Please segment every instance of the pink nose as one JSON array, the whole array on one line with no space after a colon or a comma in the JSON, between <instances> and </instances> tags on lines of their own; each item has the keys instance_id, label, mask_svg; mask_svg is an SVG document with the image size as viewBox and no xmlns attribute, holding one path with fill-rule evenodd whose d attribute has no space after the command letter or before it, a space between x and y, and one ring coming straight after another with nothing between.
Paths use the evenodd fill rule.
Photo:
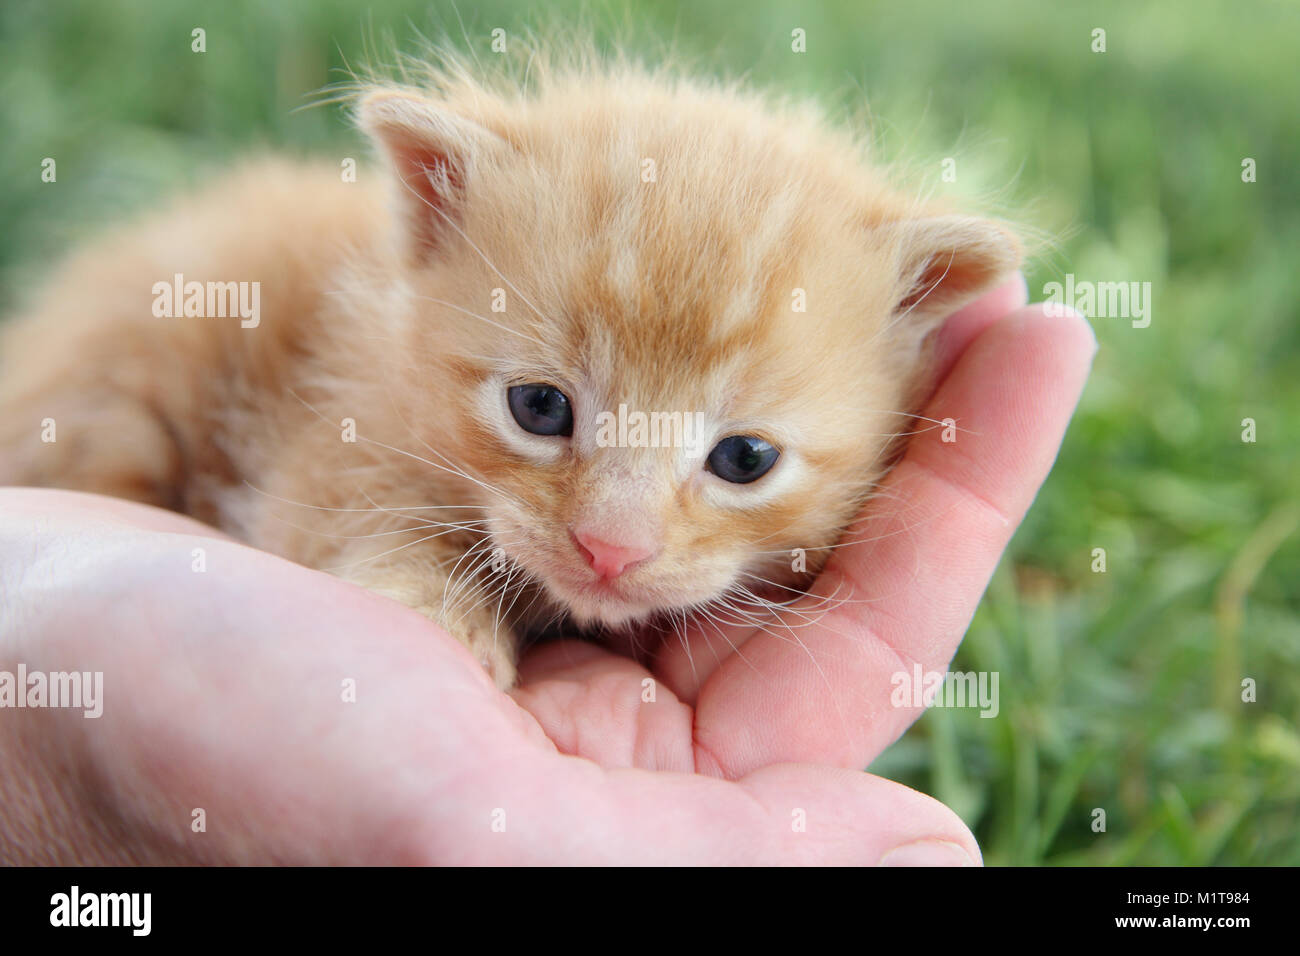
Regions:
<instances>
[{"instance_id":1,"label":"pink nose","mask_svg":"<svg viewBox=\"0 0 1300 956\"><path fill-rule=\"evenodd\" d=\"M627 545L618 545L607 542L584 532L571 532L576 547L596 573L603 578L610 579L617 577L630 566L650 556L654 553L652 548L639 544Z\"/></svg>"}]
</instances>

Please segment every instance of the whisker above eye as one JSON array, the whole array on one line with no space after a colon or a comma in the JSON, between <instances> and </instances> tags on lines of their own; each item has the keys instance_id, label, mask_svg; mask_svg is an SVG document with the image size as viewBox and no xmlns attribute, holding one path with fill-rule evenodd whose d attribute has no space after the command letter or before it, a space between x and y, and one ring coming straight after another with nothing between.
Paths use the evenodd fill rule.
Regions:
<instances>
[{"instance_id":1,"label":"whisker above eye","mask_svg":"<svg viewBox=\"0 0 1300 956\"><path fill-rule=\"evenodd\" d=\"M402 178L401 183L404 188L441 217L445 224L455 231L461 238L498 277L540 318L545 322L547 317L537 308L527 296L505 276L482 250L469 237L453 218L428 200ZM535 339L540 344L545 344Z\"/></svg>"},{"instance_id":2,"label":"whisker above eye","mask_svg":"<svg viewBox=\"0 0 1300 956\"><path fill-rule=\"evenodd\" d=\"M429 296L420 295L413 297L419 300L432 302L447 307L484 322L500 330L526 339L540 346L544 346L546 344L536 337L496 322L482 315L462 307L453 302Z\"/></svg>"}]
</instances>

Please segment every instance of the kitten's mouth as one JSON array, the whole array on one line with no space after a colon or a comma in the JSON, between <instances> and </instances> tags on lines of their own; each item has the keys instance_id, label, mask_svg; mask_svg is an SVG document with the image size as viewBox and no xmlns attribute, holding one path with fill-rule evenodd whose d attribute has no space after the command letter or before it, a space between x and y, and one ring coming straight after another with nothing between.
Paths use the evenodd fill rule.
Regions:
<instances>
[{"instance_id":1,"label":"kitten's mouth","mask_svg":"<svg viewBox=\"0 0 1300 956\"><path fill-rule=\"evenodd\" d=\"M548 578L548 587L553 597L566 606L572 615L581 624L600 624L610 627L624 626L651 617L659 605L651 596L621 578L592 577L566 569Z\"/></svg>"},{"instance_id":2,"label":"kitten's mouth","mask_svg":"<svg viewBox=\"0 0 1300 956\"><path fill-rule=\"evenodd\" d=\"M564 590L576 597L604 604L617 605L634 605L639 603L633 589L629 589L625 583L619 579L579 577L575 575L566 575L563 582Z\"/></svg>"}]
</instances>

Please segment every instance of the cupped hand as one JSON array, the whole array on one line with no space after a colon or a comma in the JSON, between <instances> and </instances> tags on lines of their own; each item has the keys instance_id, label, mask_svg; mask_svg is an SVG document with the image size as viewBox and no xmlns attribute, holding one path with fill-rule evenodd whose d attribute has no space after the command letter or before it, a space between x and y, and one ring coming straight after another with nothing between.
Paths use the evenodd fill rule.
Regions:
<instances>
[{"instance_id":1,"label":"cupped hand","mask_svg":"<svg viewBox=\"0 0 1300 956\"><path fill-rule=\"evenodd\" d=\"M901 460L885 479L878 497L846 533L809 595L776 623L751 626L694 625L683 640L666 639L646 676L628 662L585 645L552 646L525 665L525 687L520 697L561 747L613 764L658 766L666 750L659 722L610 733L608 697L615 674L659 680L682 705L670 766L735 779L770 764L795 761L858 769L865 767L921 715L923 707L893 707L894 674L945 672L1007 544L1052 466L1097 348L1088 322L1072 311L1055 318L1041 306L1025 306L1025 281L1019 276L950 318L939 335L935 389Z\"/></svg>"},{"instance_id":2,"label":"cupped hand","mask_svg":"<svg viewBox=\"0 0 1300 956\"><path fill-rule=\"evenodd\" d=\"M233 542L184 517L95 496L17 489L0 490L0 670L103 672L103 716L89 719L76 709L0 709L0 859L12 862L735 863L971 863L981 859L973 837L954 813L931 798L859 770L907 727L918 711L890 707L890 675L919 661L925 670L943 669L956 647L1002 550L1050 466L1096 347L1085 322L1024 307L1022 282L1000 289L950 320L941 338L941 380L925 416L957 422L958 442L942 444L938 430L919 433L887 481L889 509L869 509L825 570L814 594L853 594L798 628L691 634L691 654L670 642L648 668L595 646L570 642L542 646L524 658L519 688L501 695L467 651L416 612L338 580Z\"/></svg>"}]
</instances>

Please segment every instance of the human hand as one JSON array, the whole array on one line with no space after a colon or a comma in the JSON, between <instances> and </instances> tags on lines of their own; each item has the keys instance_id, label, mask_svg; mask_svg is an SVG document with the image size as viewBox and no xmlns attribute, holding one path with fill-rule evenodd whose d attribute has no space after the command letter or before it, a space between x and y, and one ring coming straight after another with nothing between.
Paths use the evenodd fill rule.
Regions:
<instances>
[{"instance_id":1,"label":"human hand","mask_svg":"<svg viewBox=\"0 0 1300 956\"><path fill-rule=\"evenodd\" d=\"M915 442L889 482L910 508L944 518L914 532L847 548L828 567L819 586L833 588L836 575L870 582L880 604L846 604L800 635L811 654L763 634L739 635L743 655L694 654L695 672L668 645L651 670L592 645L550 644L525 657L521 688L502 696L466 650L417 613L330 577L232 542L181 516L92 496L20 490L0 491L0 670L104 672L104 716L87 720L76 710L0 710L0 858L35 862L914 863L979 861L975 840L951 811L924 795L857 771L917 715L888 707L888 676L900 666L891 648L932 668L950 657L1009 534L1046 473L1082 383L1093 345L1082 319L1047 319L1037 310L1022 311L980 334L1012 302L1002 290L949 322L942 347L949 360L975 339L936 394L929 417L954 417L966 429L954 452ZM918 527L905 515L862 519ZM643 702L644 680L657 681L655 702ZM205 572L194 572L194 548L204 549ZM971 506L963 484L991 506ZM207 829L194 832L197 809Z\"/></svg>"},{"instance_id":2,"label":"human hand","mask_svg":"<svg viewBox=\"0 0 1300 956\"><path fill-rule=\"evenodd\" d=\"M688 629L685 641L667 639L647 668L591 644L546 645L525 659L519 699L563 750L587 756L605 765L687 770L738 780L768 765L793 762L863 769L919 717L923 708L891 706L892 674L946 670L1006 545L1049 471L1088 374L1097 343L1086 320L1072 312L1055 318L1027 302L1024 277L1017 277L951 317L937 342L936 387L919 430L867 511L848 532L811 592L781 624L764 628L703 624ZM658 699L653 709L636 705L642 683L655 679ZM945 443L939 422L955 419L958 440ZM848 592L849 600L838 605L831 596Z\"/></svg>"}]
</instances>

